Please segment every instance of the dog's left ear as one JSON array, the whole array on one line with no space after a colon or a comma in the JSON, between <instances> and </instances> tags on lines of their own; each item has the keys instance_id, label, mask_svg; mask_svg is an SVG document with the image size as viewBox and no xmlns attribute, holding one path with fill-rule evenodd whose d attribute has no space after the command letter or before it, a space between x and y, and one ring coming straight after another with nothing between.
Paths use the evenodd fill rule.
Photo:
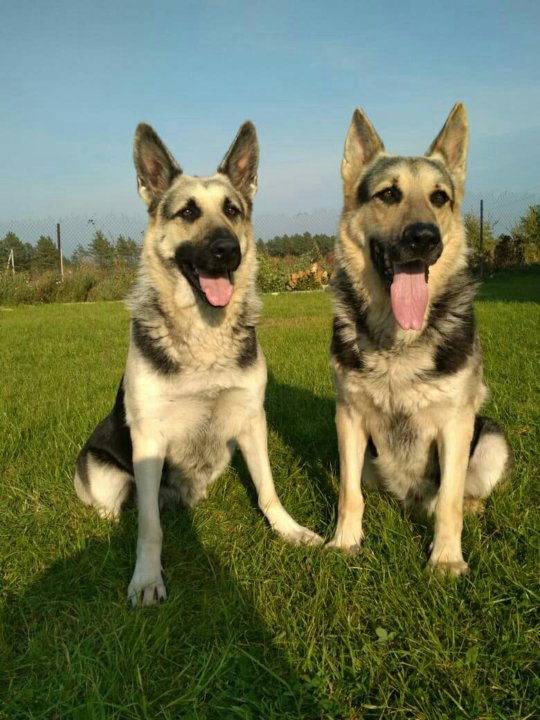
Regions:
<instances>
[{"instance_id":1,"label":"dog's left ear","mask_svg":"<svg viewBox=\"0 0 540 720\"><path fill-rule=\"evenodd\" d=\"M468 122L466 109L463 104L457 103L450 113L442 129L427 151L425 156L440 156L450 170L453 177L460 185L464 184L466 173L466 164L468 144Z\"/></svg>"},{"instance_id":2,"label":"dog's left ear","mask_svg":"<svg viewBox=\"0 0 540 720\"><path fill-rule=\"evenodd\" d=\"M174 178L183 172L180 167L168 149L152 127L144 123L140 123L136 129L134 143L134 162L137 174L137 185L139 194L150 207L168 188Z\"/></svg>"},{"instance_id":3,"label":"dog's left ear","mask_svg":"<svg viewBox=\"0 0 540 720\"><path fill-rule=\"evenodd\" d=\"M255 196L257 189L257 174L259 154L259 149L255 126L249 121L245 121L219 166L217 171L228 176L235 188L250 200Z\"/></svg>"}]
</instances>

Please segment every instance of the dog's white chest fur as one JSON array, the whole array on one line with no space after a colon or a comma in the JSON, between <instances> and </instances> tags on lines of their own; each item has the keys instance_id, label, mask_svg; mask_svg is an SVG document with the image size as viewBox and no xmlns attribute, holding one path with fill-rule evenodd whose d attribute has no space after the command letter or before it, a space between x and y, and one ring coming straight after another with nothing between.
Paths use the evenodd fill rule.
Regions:
<instances>
[{"instance_id":1,"label":"dog's white chest fur","mask_svg":"<svg viewBox=\"0 0 540 720\"><path fill-rule=\"evenodd\" d=\"M410 348L408 352L402 354L379 352L364 355L366 367L363 373L347 373L338 380L339 393L346 402L361 409L364 429L377 450L377 458L373 460L372 467L366 467L366 481L370 481L369 472L375 469L378 480L397 497L402 500L437 472L435 449L439 430L451 414L459 412L459 403L464 397L455 391L466 386L465 376L470 375L470 367L450 377L429 378L430 363L428 358Z\"/></svg>"},{"instance_id":2,"label":"dog's white chest fur","mask_svg":"<svg viewBox=\"0 0 540 720\"><path fill-rule=\"evenodd\" d=\"M128 426L144 434L159 434L164 440L166 458L171 468L170 478L178 485L183 501L191 505L206 493L206 487L222 473L235 447L234 440L260 411L263 399L266 376L264 358L259 350L258 362L247 372L234 369L210 371L203 375L199 372L185 372L171 378L145 372L145 365L136 356L128 365L125 379L126 397L126 415Z\"/></svg>"},{"instance_id":3,"label":"dog's white chest fur","mask_svg":"<svg viewBox=\"0 0 540 720\"><path fill-rule=\"evenodd\" d=\"M427 379L432 365L431 361L424 353L411 349L407 352L402 354L384 351L368 353L364 356L365 370L361 373L347 373L339 381L340 388L356 402L372 406L374 413L391 415L397 413L412 415L437 406L440 403L447 403L454 394L455 378Z\"/></svg>"}]
</instances>

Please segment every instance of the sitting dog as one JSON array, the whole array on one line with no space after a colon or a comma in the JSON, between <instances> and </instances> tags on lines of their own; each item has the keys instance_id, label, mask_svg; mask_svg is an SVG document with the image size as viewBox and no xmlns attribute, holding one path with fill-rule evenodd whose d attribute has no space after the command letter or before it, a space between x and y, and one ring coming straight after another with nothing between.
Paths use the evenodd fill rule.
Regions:
<instances>
[{"instance_id":1,"label":"sitting dog","mask_svg":"<svg viewBox=\"0 0 540 720\"><path fill-rule=\"evenodd\" d=\"M259 505L275 532L294 544L322 542L316 534L298 524L285 510L276 494L268 457L264 401L267 376L265 360L254 331L261 306L256 294L256 255L251 222L252 202L257 186L258 144L254 126L246 121L214 175L207 177L186 176L152 128L142 123L136 130L134 153L139 193L148 206L149 218L137 281L130 295L131 327L127 363L112 412L98 425L78 456L75 478L76 491L83 502L95 506L101 515L115 517L135 484L139 511L137 559L128 594L132 604L153 604L167 597L161 571L162 532L160 522L160 501L177 498L190 507L206 495L209 486L225 469L237 443L241 449L258 494Z\"/></svg>"},{"instance_id":2,"label":"sitting dog","mask_svg":"<svg viewBox=\"0 0 540 720\"><path fill-rule=\"evenodd\" d=\"M346 140L342 165L344 205L336 247L336 269L333 282L335 301L331 355L337 393L336 423L340 458L340 490L337 528L330 546L351 552L361 547L364 503L360 481L378 486L406 503L435 514L435 529L428 567L459 576L468 570L460 548L464 509L476 507L497 486L510 464L511 453L503 433L494 422L477 414L487 394L482 378L482 358L473 309L474 286L467 268L467 246L460 210L466 172L468 129L465 107L458 103L424 157L390 156L364 113L356 109Z\"/></svg>"}]
</instances>

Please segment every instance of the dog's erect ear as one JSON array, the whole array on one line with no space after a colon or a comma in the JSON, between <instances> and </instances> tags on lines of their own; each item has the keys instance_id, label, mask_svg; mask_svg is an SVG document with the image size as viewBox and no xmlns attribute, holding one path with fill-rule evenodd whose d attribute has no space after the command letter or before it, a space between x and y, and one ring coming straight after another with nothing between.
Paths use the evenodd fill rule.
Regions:
<instances>
[{"instance_id":1,"label":"dog's erect ear","mask_svg":"<svg viewBox=\"0 0 540 720\"><path fill-rule=\"evenodd\" d=\"M464 184L466 173L466 165L468 142L468 123L466 109L461 103L457 103L450 113L442 129L427 151L425 156L438 156L442 158L454 178L460 185Z\"/></svg>"},{"instance_id":2,"label":"dog's erect ear","mask_svg":"<svg viewBox=\"0 0 540 720\"><path fill-rule=\"evenodd\" d=\"M152 127L144 123L140 123L136 129L134 143L134 162L137 174L138 192L148 206L166 191L174 178L182 172L174 158Z\"/></svg>"},{"instance_id":3,"label":"dog's erect ear","mask_svg":"<svg viewBox=\"0 0 540 720\"><path fill-rule=\"evenodd\" d=\"M345 195L349 195L353 188L363 168L378 154L384 151L384 144L367 117L361 109L355 109L346 139L341 167L341 173L344 184Z\"/></svg>"},{"instance_id":4,"label":"dog's erect ear","mask_svg":"<svg viewBox=\"0 0 540 720\"><path fill-rule=\"evenodd\" d=\"M236 189L249 199L253 198L257 190L257 174L259 154L259 149L255 126L250 121L246 121L242 126L218 168L219 172L227 175Z\"/></svg>"}]
</instances>

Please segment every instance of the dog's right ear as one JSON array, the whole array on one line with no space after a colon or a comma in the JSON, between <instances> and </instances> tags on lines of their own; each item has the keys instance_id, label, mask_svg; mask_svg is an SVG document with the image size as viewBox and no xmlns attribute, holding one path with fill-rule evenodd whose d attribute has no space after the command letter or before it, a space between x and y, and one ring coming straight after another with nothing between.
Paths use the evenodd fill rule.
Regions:
<instances>
[{"instance_id":1,"label":"dog's right ear","mask_svg":"<svg viewBox=\"0 0 540 720\"><path fill-rule=\"evenodd\" d=\"M458 185L459 195L462 195L466 172L466 164L468 144L468 122L466 109L462 103L456 103L452 109L442 129L425 154L429 156L438 156L444 161L451 172L454 180Z\"/></svg>"},{"instance_id":2,"label":"dog's right ear","mask_svg":"<svg viewBox=\"0 0 540 720\"><path fill-rule=\"evenodd\" d=\"M182 172L174 158L152 127L144 123L140 123L136 129L134 143L134 162L137 174L138 193L148 206L166 191L174 178Z\"/></svg>"},{"instance_id":3,"label":"dog's right ear","mask_svg":"<svg viewBox=\"0 0 540 720\"><path fill-rule=\"evenodd\" d=\"M355 109L346 139L341 167L341 173L344 185L344 192L346 196L350 195L363 168L378 154L384 151L384 146L382 141L367 117L361 109Z\"/></svg>"}]
</instances>

